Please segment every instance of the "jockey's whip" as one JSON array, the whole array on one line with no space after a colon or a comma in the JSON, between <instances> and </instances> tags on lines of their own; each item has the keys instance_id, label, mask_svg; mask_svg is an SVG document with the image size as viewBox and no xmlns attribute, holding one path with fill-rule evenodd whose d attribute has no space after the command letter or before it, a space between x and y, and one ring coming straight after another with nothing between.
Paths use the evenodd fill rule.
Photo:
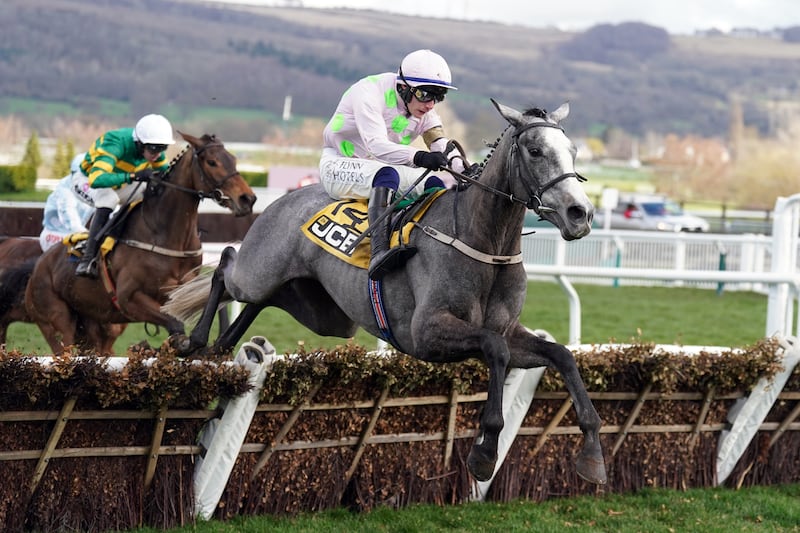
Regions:
<instances>
[{"instance_id":1,"label":"jockey's whip","mask_svg":"<svg viewBox=\"0 0 800 533\"><path fill-rule=\"evenodd\" d=\"M345 254L350 255L360 243L363 239L370 235L373 227L376 226L392 213L396 206L417 187L422 180L431 172L431 169L426 169L409 188L395 199L382 214L365 229L348 247L345 251Z\"/></svg>"}]
</instances>

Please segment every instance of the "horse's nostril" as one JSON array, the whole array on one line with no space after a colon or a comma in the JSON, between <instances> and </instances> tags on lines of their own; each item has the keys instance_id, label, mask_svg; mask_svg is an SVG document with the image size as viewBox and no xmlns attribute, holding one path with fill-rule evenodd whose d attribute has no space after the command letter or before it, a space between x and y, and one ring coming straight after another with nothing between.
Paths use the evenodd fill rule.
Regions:
<instances>
[{"instance_id":1,"label":"horse's nostril","mask_svg":"<svg viewBox=\"0 0 800 533\"><path fill-rule=\"evenodd\" d=\"M567 211L567 215L571 221L582 221L588 219L589 222L591 222L591 214L587 212L585 208L581 206L571 206Z\"/></svg>"}]
</instances>

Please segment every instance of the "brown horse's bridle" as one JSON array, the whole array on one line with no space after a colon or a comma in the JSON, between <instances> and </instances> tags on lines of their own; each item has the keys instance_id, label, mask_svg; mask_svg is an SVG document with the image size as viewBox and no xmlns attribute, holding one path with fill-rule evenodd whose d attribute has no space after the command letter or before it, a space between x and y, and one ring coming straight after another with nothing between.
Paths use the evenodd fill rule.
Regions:
<instances>
[{"instance_id":1,"label":"brown horse's bridle","mask_svg":"<svg viewBox=\"0 0 800 533\"><path fill-rule=\"evenodd\" d=\"M212 141L198 148L193 148L192 160L192 164L196 169L200 176L201 182L212 191L209 193L175 184L169 181L169 175L174 166L175 162L181 158L185 152L181 152L172 162L163 177L155 177L151 178L155 185L162 185L176 189L198 197L199 200L206 199L211 199L219 205L224 206L224 201L231 200L221 189L227 181L235 176L240 175L239 171L235 169L219 182L212 180L204 171L198 157L207 149L211 147L220 147L225 146L220 142L215 140L212 135Z\"/></svg>"}]
</instances>

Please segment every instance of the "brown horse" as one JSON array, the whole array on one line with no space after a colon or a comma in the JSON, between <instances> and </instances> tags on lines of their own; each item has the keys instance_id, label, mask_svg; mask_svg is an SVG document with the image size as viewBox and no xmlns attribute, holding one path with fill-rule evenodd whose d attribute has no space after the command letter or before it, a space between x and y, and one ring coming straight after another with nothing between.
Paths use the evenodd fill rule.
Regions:
<instances>
[{"instance_id":1,"label":"brown horse","mask_svg":"<svg viewBox=\"0 0 800 533\"><path fill-rule=\"evenodd\" d=\"M8 326L14 322L31 322L24 305L25 288L33 265L42 253L38 238L12 237L0 237L0 344L6 344ZM22 266L29 265L29 269Z\"/></svg>"},{"instance_id":2,"label":"brown horse","mask_svg":"<svg viewBox=\"0 0 800 533\"><path fill-rule=\"evenodd\" d=\"M14 322L33 322L25 307L25 293L27 284L36 262L42 254L39 239L32 237L0 237L0 345L6 344L8 326ZM80 319L76 325L76 343L79 347L95 350L102 353L111 352L115 340L126 330L126 324L100 324L88 319Z\"/></svg>"},{"instance_id":3,"label":"brown horse","mask_svg":"<svg viewBox=\"0 0 800 533\"><path fill-rule=\"evenodd\" d=\"M164 176L154 176L147 184L135 182L129 186L147 187L143 202L126 212L124 205L118 212L128 214L114 217L108 226L113 233L116 224L125 223L116 240L116 244L102 263L98 280L75 276L75 260L67 254L65 245L58 244L44 253L34 268L26 292L26 308L55 353L61 353L65 346L74 344L78 317L102 324L144 322L166 327L170 335L184 332L183 322L160 312L168 291L194 277L202 263L202 250L198 228L198 205L203 198L211 198L237 216L250 215L256 196L236 168L236 159L216 137L207 135L199 138L179 132L190 145L175 158Z\"/></svg>"}]
</instances>

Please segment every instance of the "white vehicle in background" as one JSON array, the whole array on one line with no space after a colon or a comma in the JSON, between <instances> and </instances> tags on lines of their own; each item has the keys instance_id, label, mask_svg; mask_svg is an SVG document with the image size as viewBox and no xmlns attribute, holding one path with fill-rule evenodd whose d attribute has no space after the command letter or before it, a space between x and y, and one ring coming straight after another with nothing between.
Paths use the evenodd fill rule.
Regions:
<instances>
[{"instance_id":1,"label":"white vehicle in background","mask_svg":"<svg viewBox=\"0 0 800 533\"><path fill-rule=\"evenodd\" d=\"M620 194L616 206L609 210L603 209L598 209L595 215L595 223L602 228L679 232L708 232L710 227L709 222L702 218L684 212L678 203L662 195L645 195L641 194L631 195ZM610 216L610 225L605 219L606 215Z\"/></svg>"}]
</instances>

